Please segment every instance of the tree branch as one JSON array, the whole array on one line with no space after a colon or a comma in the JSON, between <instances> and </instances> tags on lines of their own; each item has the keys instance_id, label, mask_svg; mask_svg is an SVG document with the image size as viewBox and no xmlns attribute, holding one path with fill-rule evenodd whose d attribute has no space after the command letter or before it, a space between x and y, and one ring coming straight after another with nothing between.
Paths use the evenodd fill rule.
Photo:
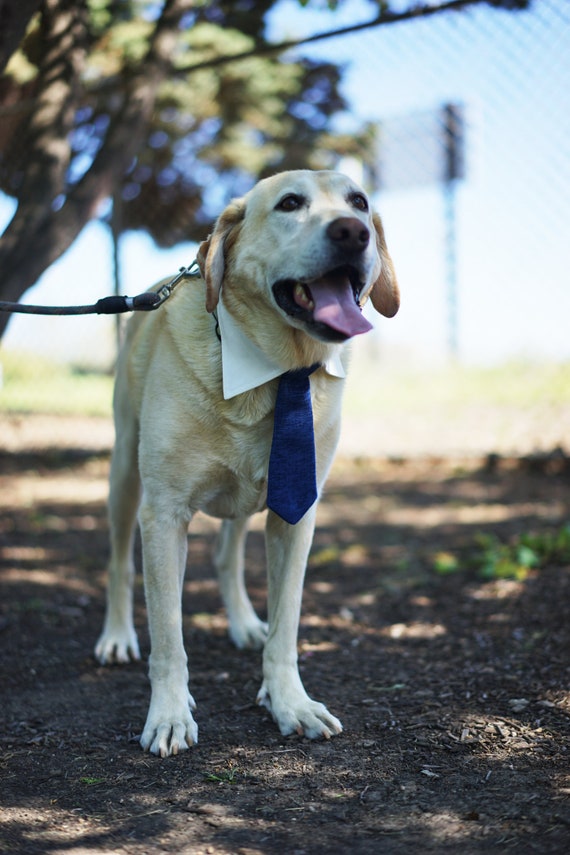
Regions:
<instances>
[{"instance_id":1,"label":"tree branch","mask_svg":"<svg viewBox=\"0 0 570 855\"><path fill-rule=\"evenodd\" d=\"M374 27L392 24L429 17L446 12L457 12L469 7L484 4L510 9L525 9L531 0L446 0L436 5L417 5L398 13L387 10L381 12L374 18L369 21L318 33L299 39L288 40L277 43L257 42L254 48L237 54L214 57L196 64L177 70L177 74L186 74L203 69L214 68L230 62L235 62L258 56L278 54L299 46L313 43L331 38L350 34Z\"/></svg>"}]
</instances>

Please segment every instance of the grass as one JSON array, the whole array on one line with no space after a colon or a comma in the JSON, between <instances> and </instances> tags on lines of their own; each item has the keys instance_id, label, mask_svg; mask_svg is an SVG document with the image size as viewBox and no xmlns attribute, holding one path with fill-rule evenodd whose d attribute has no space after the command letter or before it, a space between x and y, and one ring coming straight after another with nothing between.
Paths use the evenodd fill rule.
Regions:
<instances>
[{"instance_id":1,"label":"grass","mask_svg":"<svg viewBox=\"0 0 570 855\"><path fill-rule=\"evenodd\" d=\"M91 372L69 365L65 365L27 354L2 350L0 354L0 413L35 413L69 415L110 416L112 409L112 397L113 377L102 373Z\"/></svg>"},{"instance_id":2,"label":"grass","mask_svg":"<svg viewBox=\"0 0 570 855\"><path fill-rule=\"evenodd\" d=\"M422 411L426 408L459 409L475 402L498 406L524 409L538 406L546 408L570 405L570 364L512 362L490 368L449 365L431 369L394 369L380 360L374 362L360 358L355 360L347 386L344 407L353 414L365 416L376 413L380 409L385 413L392 411ZM100 372L92 372L14 351L0 350L0 412L106 416L111 414L113 377Z\"/></svg>"},{"instance_id":3,"label":"grass","mask_svg":"<svg viewBox=\"0 0 570 855\"><path fill-rule=\"evenodd\" d=\"M412 411L438 408L459 408L477 402L499 407L527 409L538 405L542 407L570 405L570 363L526 363L522 361L509 362L493 367L476 367L450 364L430 369L406 368L395 371L381 363L373 365L371 360L356 361L348 381L345 402L347 410L364 416L375 413L380 408L385 413L391 410Z\"/></svg>"}]
</instances>

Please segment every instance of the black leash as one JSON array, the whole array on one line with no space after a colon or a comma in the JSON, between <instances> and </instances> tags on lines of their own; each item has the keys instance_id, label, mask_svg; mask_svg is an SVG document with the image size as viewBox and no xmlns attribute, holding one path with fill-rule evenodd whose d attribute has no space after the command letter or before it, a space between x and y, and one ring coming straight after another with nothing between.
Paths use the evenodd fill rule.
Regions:
<instances>
[{"instance_id":1,"label":"black leash","mask_svg":"<svg viewBox=\"0 0 570 855\"><path fill-rule=\"evenodd\" d=\"M92 305L74 306L40 306L0 301L0 311L16 313L44 315L59 315L118 314L130 311L152 311L158 308L170 297L173 290L182 279L199 277L200 273L196 259L187 267L181 267L178 274L169 282L165 284L157 291L144 292L134 297L120 296L111 296L100 299Z\"/></svg>"}]
</instances>

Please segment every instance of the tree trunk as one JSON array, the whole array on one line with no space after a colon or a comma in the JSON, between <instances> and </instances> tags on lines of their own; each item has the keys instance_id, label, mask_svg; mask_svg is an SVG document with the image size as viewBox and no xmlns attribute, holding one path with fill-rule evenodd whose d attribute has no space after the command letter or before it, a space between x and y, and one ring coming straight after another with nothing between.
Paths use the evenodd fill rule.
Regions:
<instances>
[{"instance_id":1,"label":"tree trunk","mask_svg":"<svg viewBox=\"0 0 570 855\"><path fill-rule=\"evenodd\" d=\"M180 17L192 6L191 0L167 0L153 34L146 58L141 62L140 71L127 78L125 101L112 118L104 143L83 178L65 194L61 169L66 168L70 152L65 148L68 131L63 121L53 137L47 124L37 136L38 157L44 165L30 167L16 213L0 242L0 268L3 272L0 282L0 293L3 299L16 302L44 271L67 250L88 222L96 216L100 202L112 195L142 143L150 120L159 86L170 71ZM0 337L4 332L10 318L10 314L0 314ZM46 0L46 5L63 6L62 0Z\"/></svg>"},{"instance_id":2,"label":"tree trunk","mask_svg":"<svg viewBox=\"0 0 570 855\"><path fill-rule=\"evenodd\" d=\"M0 241L0 268L3 272L0 291L6 300L17 301L24 291L33 284L46 266L43 260L47 254L54 260L53 230L54 206L58 197L62 197L71 154L69 139L77 103L79 77L82 69L86 43L85 12L84 4L66 0L44 0L41 23L43 52L38 89L33 109L23 130L19 149L21 157L13 151L11 168L19 203L16 213ZM0 320L0 335L4 330L11 315L1 315Z\"/></svg>"}]
</instances>

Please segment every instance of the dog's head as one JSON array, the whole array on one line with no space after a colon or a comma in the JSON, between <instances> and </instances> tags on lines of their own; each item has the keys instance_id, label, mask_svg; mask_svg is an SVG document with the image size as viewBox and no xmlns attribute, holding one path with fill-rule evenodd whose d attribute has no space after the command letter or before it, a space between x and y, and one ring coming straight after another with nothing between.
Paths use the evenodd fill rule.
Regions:
<instances>
[{"instance_id":1,"label":"dog's head","mask_svg":"<svg viewBox=\"0 0 570 855\"><path fill-rule=\"evenodd\" d=\"M283 173L261 181L243 198L232 202L218 219L213 234L200 245L198 259L207 288L207 310L215 310L223 284L247 283L249 298L253 287L256 299L269 302L286 323L323 342L340 342L369 329L370 325L360 312L369 297L377 311L388 317L395 315L399 307L399 292L392 262L387 249L380 217L372 211L366 193L349 178L339 173L327 171L316 172L302 170Z\"/></svg>"}]
</instances>

